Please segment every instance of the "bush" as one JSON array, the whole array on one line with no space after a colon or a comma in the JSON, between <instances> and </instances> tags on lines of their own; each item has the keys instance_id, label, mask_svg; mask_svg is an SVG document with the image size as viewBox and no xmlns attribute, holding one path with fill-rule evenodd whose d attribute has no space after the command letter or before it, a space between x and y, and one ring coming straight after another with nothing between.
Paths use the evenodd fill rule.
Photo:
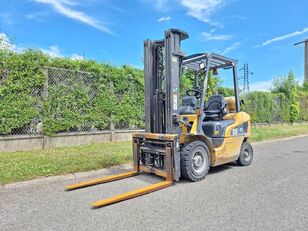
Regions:
<instances>
[{"instance_id":1,"label":"bush","mask_svg":"<svg viewBox=\"0 0 308 231\"><path fill-rule=\"evenodd\" d=\"M143 73L142 71L129 66L118 67L87 60L73 60L65 58L51 58L39 51L27 50L20 53L16 53L8 51L1 51L0 56L0 102L0 134L7 134L24 132L37 133L37 125L43 123L43 134L53 134L58 132L108 129L112 121L116 128L129 128L135 125L142 126L144 110ZM35 131L28 131L32 125ZM69 69L73 71L62 70L61 68ZM52 67L45 70L46 66Z\"/></svg>"},{"instance_id":2,"label":"bush","mask_svg":"<svg viewBox=\"0 0 308 231\"><path fill-rule=\"evenodd\" d=\"M43 67L48 60L48 57L41 52L29 50L18 54L13 52L1 50L0 53L0 134L9 134L14 130L30 124L33 119L41 115L42 105L41 100L40 91L45 81L45 77L43 73Z\"/></svg>"},{"instance_id":3,"label":"bush","mask_svg":"<svg viewBox=\"0 0 308 231\"><path fill-rule=\"evenodd\" d=\"M28 50L18 53L7 50L0 50L0 134L40 133L51 134L70 131L99 130L109 129L111 122L118 128L131 128L135 126L143 127L144 104L143 71L129 66L118 67L106 64L102 64L92 60L73 60L66 58L52 58L38 50ZM253 92L245 96L246 103L242 108L251 114L253 122L295 121L299 119L308 120L308 99L307 86L299 87L295 80L294 75L290 72L288 77L277 78L274 82L273 92ZM211 72L208 82L207 96L217 92L227 95L233 95L233 89L218 87L221 80L217 77L213 77ZM181 95L185 94L185 90L192 89L194 80L192 72L186 72L181 79ZM202 86L202 80L199 85Z\"/></svg>"},{"instance_id":4,"label":"bush","mask_svg":"<svg viewBox=\"0 0 308 231\"><path fill-rule=\"evenodd\" d=\"M274 79L272 92L276 93L280 93L284 94L287 98L290 105L289 112L289 121L292 123L300 119L300 108L298 98L299 85L297 81L295 79L294 72L290 71L287 77L279 77Z\"/></svg>"},{"instance_id":5,"label":"bush","mask_svg":"<svg viewBox=\"0 0 308 231\"><path fill-rule=\"evenodd\" d=\"M300 116L300 119L306 121L308 121L308 90L305 92L300 92L298 97L299 99Z\"/></svg>"},{"instance_id":6,"label":"bush","mask_svg":"<svg viewBox=\"0 0 308 231\"><path fill-rule=\"evenodd\" d=\"M243 110L250 114L252 122L266 122L285 121L289 121L289 105L286 98L282 93L278 93L274 94L270 92L251 92L244 97L245 104L243 106Z\"/></svg>"}]
</instances>

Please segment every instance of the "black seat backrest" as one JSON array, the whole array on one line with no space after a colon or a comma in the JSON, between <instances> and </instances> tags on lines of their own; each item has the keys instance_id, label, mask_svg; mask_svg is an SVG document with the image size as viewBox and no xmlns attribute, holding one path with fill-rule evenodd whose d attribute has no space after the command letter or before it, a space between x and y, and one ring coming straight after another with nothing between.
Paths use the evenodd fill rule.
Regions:
<instances>
[{"instance_id":1,"label":"black seat backrest","mask_svg":"<svg viewBox=\"0 0 308 231\"><path fill-rule=\"evenodd\" d=\"M198 103L198 99L194 96L184 96L182 99L182 106L180 107L179 114L195 114L196 112L196 108Z\"/></svg>"},{"instance_id":2,"label":"black seat backrest","mask_svg":"<svg viewBox=\"0 0 308 231\"><path fill-rule=\"evenodd\" d=\"M216 95L210 96L206 104L205 103L205 108L204 113L205 111L205 116L204 120L206 121L211 120L222 120L223 118L227 113L227 103L224 99L224 96L220 94Z\"/></svg>"}]
</instances>

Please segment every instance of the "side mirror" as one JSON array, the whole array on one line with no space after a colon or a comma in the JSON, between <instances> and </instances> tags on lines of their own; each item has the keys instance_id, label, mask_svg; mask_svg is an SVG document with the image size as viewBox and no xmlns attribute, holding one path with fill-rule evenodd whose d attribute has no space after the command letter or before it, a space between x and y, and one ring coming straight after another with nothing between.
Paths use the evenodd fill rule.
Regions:
<instances>
[{"instance_id":1,"label":"side mirror","mask_svg":"<svg viewBox=\"0 0 308 231\"><path fill-rule=\"evenodd\" d=\"M244 100L240 100L240 106L244 105L245 104Z\"/></svg>"}]
</instances>

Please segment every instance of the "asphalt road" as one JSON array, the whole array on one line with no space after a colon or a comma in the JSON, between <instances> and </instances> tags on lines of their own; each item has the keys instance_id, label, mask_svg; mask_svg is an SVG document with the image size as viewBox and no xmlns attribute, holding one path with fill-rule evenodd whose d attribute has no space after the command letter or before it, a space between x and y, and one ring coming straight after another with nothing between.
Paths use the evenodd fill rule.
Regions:
<instances>
[{"instance_id":1,"label":"asphalt road","mask_svg":"<svg viewBox=\"0 0 308 231\"><path fill-rule=\"evenodd\" d=\"M204 181L194 183L182 181L174 186L147 195L95 210L90 208L88 203L159 181L161 179L144 175L133 178L111 183L68 192L63 191L63 185L86 179L48 181L37 184L26 184L22 186L4 187L0 188L0 230L160 230L308 230L308 137L303 137L290 140L254 145L255 156L252 165L248 167L239 167L234 164L213 168Z\"/></svg>"}]
</instances>

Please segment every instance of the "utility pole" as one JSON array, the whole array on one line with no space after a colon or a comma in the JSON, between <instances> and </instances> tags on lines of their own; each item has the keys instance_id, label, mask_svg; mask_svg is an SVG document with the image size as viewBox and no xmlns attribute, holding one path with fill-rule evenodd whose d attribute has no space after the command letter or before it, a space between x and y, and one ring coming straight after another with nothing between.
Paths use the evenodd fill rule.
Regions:
<instances>
[{"instance_id":1,"label":"utility pole","mask_svg":"<svg viewBox=\"0 0 308 231\"><path fill-rule=\"evenodd\" d=\"M294 44L294 45L298 45L304 43L305 45L304 60L304 82L307 82L308 84L308 39L305 40Z\"/></svg>"},{"instance_id":2,"label":"utility pole","mask_svg":"<svg viewBox=\"0 0 308 231\"><path fill-rule=\"evenodd\" d=\"M254 74L253 73L249 71L249 67L248 63L245 63L243 67L240 69L239 70L239 71L243 71L243 75L238 79L243 79L243 84L242 93L244 94L249 93L250 90L249 85L249 76Z\"/></svg>"}]
</instances>

